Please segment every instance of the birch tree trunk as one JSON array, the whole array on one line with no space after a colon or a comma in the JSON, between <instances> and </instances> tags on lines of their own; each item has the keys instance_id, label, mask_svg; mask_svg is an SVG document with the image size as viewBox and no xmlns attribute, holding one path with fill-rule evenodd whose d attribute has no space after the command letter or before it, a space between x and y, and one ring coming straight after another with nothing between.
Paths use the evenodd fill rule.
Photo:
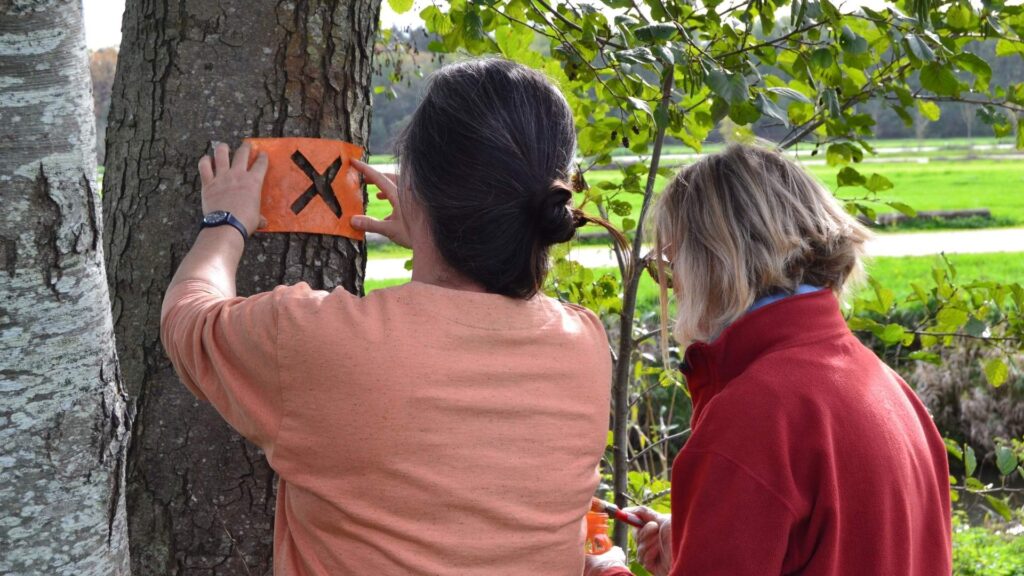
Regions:
<instances>
[{"instance_id":1,"label":"birch tree trunk","mask_svg":"<svg viewBox=\"0 0 1024 576\"><path fill-rule=\"evenodd\" d=\"M230 430L207 404L200 405L176 378L158 342L161 299L170 277L194 240L201 215L197 161L214 139L237 145L246 136L306 136L344 139L363 145L368 141L372 50L377 29L379 0L182 0L172 3L149 0L128 0L124 17L122 44L109 117L103 207L109 225L104 232L115 321L126 385L137 403L138 415L128 467L129 526L134 570L140 574L270 574L276 482L262 454ZM257 235L247 248L238 277L239 294L269 290L278 284L305 281L318 288L361 291L366 249L362 243L330 237L302 235Z\"/></svg>"},{"instance_id":2,"label":"birch tree trunk","mask_svg":"<svg viewBox=\"0 0 1024 576\"><path fill-rule=\"evenodd\" d=\"M130 423L118 369L103 261L100 216L95 185L95 131L80 0L1 0L0 5L0 217L0 574L102 576L129 574L124 489L124 464Z\"/></svg>"}]
</instances>

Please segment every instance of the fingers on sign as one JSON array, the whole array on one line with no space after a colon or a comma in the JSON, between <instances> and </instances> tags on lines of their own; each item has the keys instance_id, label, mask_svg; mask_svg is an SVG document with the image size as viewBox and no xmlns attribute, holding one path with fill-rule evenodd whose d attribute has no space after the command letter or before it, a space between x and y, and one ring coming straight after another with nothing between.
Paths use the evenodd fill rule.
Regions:
<instances>
[{"instance_id":1,"label":"fingers on sign","mask_svg":"<svg viewBox=\"0 0 1024 576\"><path fill-rule=\"evenodd\" d=\"M308 138L257 138L245 140L252 146L250 162L261 152L267 152L269 159L269 165L262 189L261 213L268 223L257 231L264 232L299 232L334 235L364 240L364 232L355 230L350 224L352 216L364 214L364 202L359 173L351 168L351 160L362 158L364 152L361 147L342 141Z\"/></svg>"}]
</instances>

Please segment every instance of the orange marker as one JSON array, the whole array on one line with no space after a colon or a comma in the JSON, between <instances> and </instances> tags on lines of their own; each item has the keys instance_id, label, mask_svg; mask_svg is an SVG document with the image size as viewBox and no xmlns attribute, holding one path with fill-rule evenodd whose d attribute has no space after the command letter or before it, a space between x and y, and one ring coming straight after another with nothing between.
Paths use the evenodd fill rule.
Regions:
<instances>
[{"instance_id":1,"label":"orange marker","mask_svg":"<svg viewBox=\"0 0 1024 576\"><path fill-rule=\"evenodd\" d=\"M350 224L352 216L364 214L364 201L359 173L351 168L351 159L361 159L364 152L362 148L353 144L335 140L308 138L255 138L244 140L252 145L251 162L261 152L268 153L269 165L262 191L261 214L267 221L267 226L260 228L259 232L302 232L343 236L360 240L364 239L364 232L355 230Z\"/></svg>"},{"instance_id":2,"label":"orange marker","mask_svg":"<svg viewBox=\"0 0 1024 576\"><path fill-rule=\"evenodd\" d=\"M591 511L587 513L587 537L585 543L585 553L591 555L599 555L609 551L613 548L613 544L607 533L608 514Z\"/></svg>"},{"instance_id":3,"label":"orange marker","mask_svg":"<svg viewBox=\"0 0 1024 576\"><path fill-rule=\"evenodd\" d=\"M630 513L626 513L613 504L594 497L591 504L591 512L603 513L637 528L643 527L646 523L635 515Z\"/></svg>"}]
</instances>

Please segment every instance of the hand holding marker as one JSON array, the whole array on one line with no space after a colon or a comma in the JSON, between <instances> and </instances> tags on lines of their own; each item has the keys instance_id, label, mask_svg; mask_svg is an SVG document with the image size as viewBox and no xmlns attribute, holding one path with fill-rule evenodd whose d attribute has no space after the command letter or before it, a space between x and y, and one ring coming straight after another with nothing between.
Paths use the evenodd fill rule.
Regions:
<instances>
[{"instance_id":1,"label":"hand holding marker","mask_svg":"<svg viewBox=\"0 0 1024 576\"><path fill-rule=\"evenodd\" d=\"M637 528L642 528L646 523L635 515L623 511L613 504L594 497L591 504L591 511L604 513L618 520Z\"/></svg>"}]
</instances>

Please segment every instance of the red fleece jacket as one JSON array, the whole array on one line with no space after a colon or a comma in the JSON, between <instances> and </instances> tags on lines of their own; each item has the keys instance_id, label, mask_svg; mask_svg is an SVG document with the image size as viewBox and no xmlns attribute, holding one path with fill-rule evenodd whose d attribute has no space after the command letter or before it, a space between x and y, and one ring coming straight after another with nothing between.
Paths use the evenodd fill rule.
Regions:
<instances>
[{"instance_id":1,"label":"red fleece jacket","mask_svg":"<svg viewBox=\"0 0 1024 576\"><path fill-rule=\"evenodd\" d=\"M911 389L848 330L833 293L825 290L782 300L749 313L730 326L711 344L696 343L687 350L685 372L693 398L692 435L674 462L672 473L672 504L673 576L774 574L931 576L951 574L951 537L948 463L944 444L927 411Z\"/></svg>"}]
</instances>

